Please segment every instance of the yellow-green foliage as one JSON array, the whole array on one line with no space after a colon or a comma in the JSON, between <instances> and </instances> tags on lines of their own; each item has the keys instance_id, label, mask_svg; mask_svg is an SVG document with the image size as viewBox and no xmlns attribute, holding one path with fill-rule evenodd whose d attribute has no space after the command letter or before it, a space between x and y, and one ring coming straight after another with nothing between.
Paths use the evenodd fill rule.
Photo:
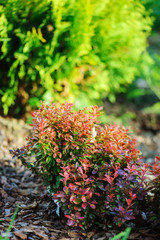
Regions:
<instances>
[{"instance_id":1,"label":"yellow-green foliage","mask_svg":"<svg viewBox=\"0 0 160 240\"><path fill-rule=\"evenodd\" d=\"M40 99L44 100L61 101L65 100L70 101L75 101L76 106L92 104L108 95L110 100L114 100L114 94L133 81L134 77L137 72L136 66L141 60L142 54L145 54L146 44L146 39L150 31L152 21L148 15L144 7L140 4L140 0L98 0L0 0L0 43L1 51L0 58L1 106L3 106L5 115L13 104L22 108L15 111L30 110L25 108L28 104L32 107L38 105Z\"/></svg>"}]
</instances>

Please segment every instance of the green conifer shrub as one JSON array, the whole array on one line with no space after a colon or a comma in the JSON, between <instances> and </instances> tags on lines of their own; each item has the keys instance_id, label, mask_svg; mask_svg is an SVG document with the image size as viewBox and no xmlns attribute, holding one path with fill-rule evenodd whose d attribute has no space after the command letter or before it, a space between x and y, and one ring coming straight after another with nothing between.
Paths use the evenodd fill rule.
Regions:
<instances>
[{"instance_id":1,"label":"green conifer shrub","mask_svg":"<svg viewBox=\"0 0 160 240\"><path fill-rule=\"evenodd\" d=\"M0 104L5 114L12 110L14 114L30 111L30 108L39 106L39 100L49 100L62 102L64 100L74 101L77 107L81 105L86 106L108 96L113 102L115 93L124 89L128 84L132 82L137 71L136 67L144 54L147 59L146 47L147 45L146 39L150 31L152 21L145 9L139 0L132 0L128 1L124 0L102 0L98 1L92 0L19 0L0 0L0 80L1 84L0 91L1 99Z\"/></svg>"}]
</instances>

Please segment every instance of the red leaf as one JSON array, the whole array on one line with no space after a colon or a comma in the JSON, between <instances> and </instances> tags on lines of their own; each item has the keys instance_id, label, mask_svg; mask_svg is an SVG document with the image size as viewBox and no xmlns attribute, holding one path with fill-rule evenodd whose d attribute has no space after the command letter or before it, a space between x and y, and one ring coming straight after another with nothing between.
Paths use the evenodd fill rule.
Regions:
<instances>
[{"instance_id":1,"label":"red leaf","mask_svg":"<svg viewBox=\"0 0 160 240\"><path fill-rule=\"evenodd\" d=\"M66 215L64 216L68 218L71 219L71 216L69 215Z\"/></svg>"},{"instance_id":2,"label":"red leaf","mask_svg":"<svg viewBox=\"0 0 160 240\"><path fill-rule=\"evenodd\" d=\"M128 205L130 205L132 201L131 199L127 199L126 197L126 201Z\"/></svg>"},{"instance_id":3,"label":"red leaf","mask_svg":"<svg viewBox=\"0 0 160 240\"><path fill-rule=\"evenodd\" d=\"M70 198L70 202L74 202L76 198L73 194L72 194Z\"/></svg>"},{"instance_id":4,"label":"red leaf","mask_svg":"<svg viewBox=\"0 0 160 240\"><path fill-rule=\"evenodd\" d=\"M92 209L96 209L96 206L94 204L90 204L90 206Z\"/></svg>"},{"instance_id":5,"label":"red leaf","mask_svg":"<svg viewBox=\"0 0 160 240\"><path fill-rule=\"evenodd\" d=\"M87 202L86 197L84 196L82 196L82 200L83 202Z\"/></svg>"},{"instance_id":6,"label":"red leaf","mask_svg":"<svg viewBox=\"0 0 160 240\"><path fill-rule=\"evenodd\" d=\"M66 196L65 195L64 193L57 193L59 194L55 194L55 197L61 198L62 196L62 198Z\"/></svg>"},{"instance_id":7,"label":"red leaf","mask_svg":"<svg viewBox=\"0 0 160 240\"><path fill-rule=\"evenodd\" d=\"M93 200L91 203L93 204L97 204L97 201Z\"/></svg>"},{"instance_id":8,"label":"red leaf","mask_svg":"<svg viewBox=\"0 0 160 240\"><path fill-rule=\"evenodd\" d=\"M62 158L62 154L63 153L59 152L59 157Z\"/></svg>"},{"instance_id":9,"label":"red leaf","mask_svg":"<svg viewBox=\"0 0 160 240\"><path fill-rule=\"evenodd\" d=\"M85 209L86 209L87 205L87 203L82 203L82 208Z\"/></svg>"},{"instance_id":10,"label":"red leaf","mask_svg":"<svg viewBox=\"0 0 160 240\"><path fill-rule=\"evenodd\" d=\"M76 182L74 183L78 185L81 186L81 183L79 182Z\"/></svg>"},{"instance_id":11,"label":"red leaf","mask_svg":"<svg viewBox=\"0 0 160 240\"><path fill-rule=\"evenodd\" d=\"M95 195L100 196L102 196L98 193L95 193Z\"/></svg>"},{"instance_id":12,"label":"red leaf","mask_svg":"<svg viewBox=\"0 0 160 240\"><path fill-rule=\"evenodd\" d=\"M90 191L88 195L89 199L92 197L93 193L91 192Z\"/></svg>"},{"instance_id":13,"label":"red leaf","mask_svg":"<svg viewBox=\"0 0 160 240\"><path fill-rule=\"evenodd\" d=\"M61 163L62 160L58 158L59 159L56 159L57 164L58 163Z\"/></svg>"},{"instance_id":14,"label":"red leaf","mask_svg":"<svg viewBox=\"0 0 160 240\"><path fill-rule=\"evenodd\" d=\"M83 216L82 218L80 212L76 212L75 216L77 220L78 219L83 220L84 218Z\"/></svg>"},{"instance_id":15,"label":"red leaf","mask_svg":"<svg viewBox=\"0 0 160 240\"><path fill-rule=\"evenodd\" d=\"M105 175L106 179L111 185L113 182L113 178L106 174Z\"/></svg>"},{"instance_id":16,"label":"red leaf","mask_svg":"<svg viewBox=\"0 0 160 240\"><path fill-rule=\"evenodd\" d=\"M76 210L80 209L76 206L74 208L74 210L78 211Z\"/></svg>"},{"instance_id":17,"label":"red leaf","mask_svg":"<svg viewBox=\"0 0 160 240\"><path fill-rule=\"evenodd\" d=\"M133 194L132 190L131 192L130 190L129 194L132 200L136 198L136 194Z\"/></svg>"},{"instance_id":18,"label":"red leaf","mask_svg":"<svg viewBox=\"0 0 160 240\"><path fill-rule=\"evenodd\" d=\"M78 172L83 175L83 171L81 167L78 167Z\"/></svg>"},{"instance_id":19,"label":"red leaf","mask_svg":"<svg viewBox=\"0 0 160 240\"><path fill-rule=\"evenodd\" d=\"M114 178L116 178L118 175L118 171L116 170L114 174Z\"/></svg>"},{"instance_id":20,"label":"red leaf","mask_svg":"<svg viewBox=\"0 0 160 240\"><path fill-rule=\"evenodd\" d=\"M75 204L79 204L80 203L76 200L76 196L73 200L73 201Z\"/></svg>"},{"instance_id":21,"label":"red leaf","mask_svg":"<svg viewBox=\"0 0 160 240\"><path fill-rule=\"evenodd\" d=\"M70 182L69 187L71 190L74 190L78 187L73 184L71 183Z\"/></svg>"},{"instance_id":22,"label":"red leaf","mask_svg":"<svg viewBox=\"0 0 160 240\"><path fill-rule=\"evenodd\" d=\"M75 222L72 220L68 220L67 223L68 226L74 226Z\"/></svg>"},{"instance_id":23,"label":"red leaf","mask_svg":"<svg viewBox=\"0 0 160 240\"><path fill-rule=\"evenodd\" d=\"M88 189L82 189L81 194L84 195L86 194L87 196L90 190L90 188L86 188Z\"/></svg>"},{"instance_id":24,"label":"red leaf","mask_svg":"<svg viewBox=\"0 0 160 240\"><path fill-rule=\"evenodd\" d=\"M124 212L124 208L121 206L119 206L119 208L120 212Z\"/></svg>"}]
</instances>

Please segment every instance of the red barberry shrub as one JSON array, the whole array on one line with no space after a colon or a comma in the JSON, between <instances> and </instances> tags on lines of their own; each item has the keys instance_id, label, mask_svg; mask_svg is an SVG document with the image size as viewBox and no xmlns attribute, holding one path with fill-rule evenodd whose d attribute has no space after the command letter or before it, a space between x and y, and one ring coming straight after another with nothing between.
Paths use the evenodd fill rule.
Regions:
<instances>
[{"instance_id":1,"label":"red barberry shrub","mask_svg":"<svg viewBox=\"0 0 160 240\"><path fill-rule=\"evenodd\" d=\"M97 129L97 135L94 140L94 147L86 154L74 164L69 164L65 167L61 167L62 173L59 174L63 177L62 181L64 185L63 190L57 192L54 196L54 198L59 200L60 204L68 219L68 225L73 226L79 226L83 228L91 227L93 224L104 227L113 222L119 226L128 220L134 219L139 210L139 201L143 200L146 194L143 184L144 180L143 175L147 170L141 170L141 162L139 156L139 152L135 147L135 140L130 141L125 128L120 129L117 125L111 125L103 127L99 126Z\"/></svg>"},{"instance_id":2,"label":"red barberry shrub","mask_svg":"<svg viewBox=\"0 0 160 240\"><path fill-rule=\"evenodd\" d=\"M73 111L73 104L65 102L59 106L55 104L50 105L45 105L42 101L42 104L39 110L32 113L33 117L31 127L32 125L32 131L31 136L27 138L28 144L21 148L11 151L13 155L18 157L22 162L27 167L32 169L34 172L38 173L51 188L51 190L55 190L60 187L60 177L59 173L60 169L60 166L64 166L70 163L76 163L83 154L88 152L92 148L93 142L93 136L92 132L94 127L94 125L98 123L97 117L101 108L94 106L90 109L85 108L82 110L77 111ZM34 160L30 161L30 156L34 156Z\"/></svg>"},{"instance_id":3,"label":"red barberry shrub","mask_svg":"<svg viewBox=\"0 0 160 240\"><path fill-rule=\"evenodd\" d=\"M68 219L68 225L73 226L79 226L85 229L95 225L102 227L112 224L120 225L136 217L141 210L142 202L147 207L151 204L156 201L160 194L160 188L159 181L160 177L159 158L157 157L154 167L142 164L139 150L135 147L136 142L134 138L131 140L128 132L129 130L114 124L101 126L97 119L100 109L96 105L90 109L85 108L75 112L71 103L46 105L43 103L38 111L32 113L33 118L32 123L32 132L28 139L28 144L22 148L12 151L13 155L21 159L23 164L41 176L49 187L54 199L57 199L65 215ZM155 176L151 182L146 181L146 172ZM153 208L147 208L155 214L159 207ZM149 193L155 196L150 197Z\"/></svg>"}]
</instances>

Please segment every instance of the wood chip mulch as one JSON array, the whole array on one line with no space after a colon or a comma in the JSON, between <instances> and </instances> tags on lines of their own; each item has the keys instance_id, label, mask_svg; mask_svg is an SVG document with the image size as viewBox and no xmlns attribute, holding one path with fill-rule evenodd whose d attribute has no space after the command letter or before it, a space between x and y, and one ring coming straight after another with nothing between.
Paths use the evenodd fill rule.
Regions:
<instances>
[{"instance_id":1,"label":"wood chip mulch","mask_svg":"<svg viewBox=\"0 0 160 240\"><path fill-rule=\"evenodd\" d=\"M0 235L5 237L10 222L17 205L19 205L19 209L15 220L9 233L9 239L14 240L23 239L34 240L38 239L51 240L59 239L64 240L70 239L74 240L87 239L97 239L102 240L109 239L121 231L111 229L106 231L99 231L91 230L93 231L84 232L80 230L76 230L72 229L66 225L65 218L56 216L56 206L53 201L51 197L48 193L47 189L40 180L33 175L31 171L25 169L17 162L14 163L10 161L4 163L0 162L0 231ZM139 228L133 228L133 229L128 239L136 239L153 240L160 239L160 228L156 227L149 228L144 226Z\"/></svg>"}]
</instances>

